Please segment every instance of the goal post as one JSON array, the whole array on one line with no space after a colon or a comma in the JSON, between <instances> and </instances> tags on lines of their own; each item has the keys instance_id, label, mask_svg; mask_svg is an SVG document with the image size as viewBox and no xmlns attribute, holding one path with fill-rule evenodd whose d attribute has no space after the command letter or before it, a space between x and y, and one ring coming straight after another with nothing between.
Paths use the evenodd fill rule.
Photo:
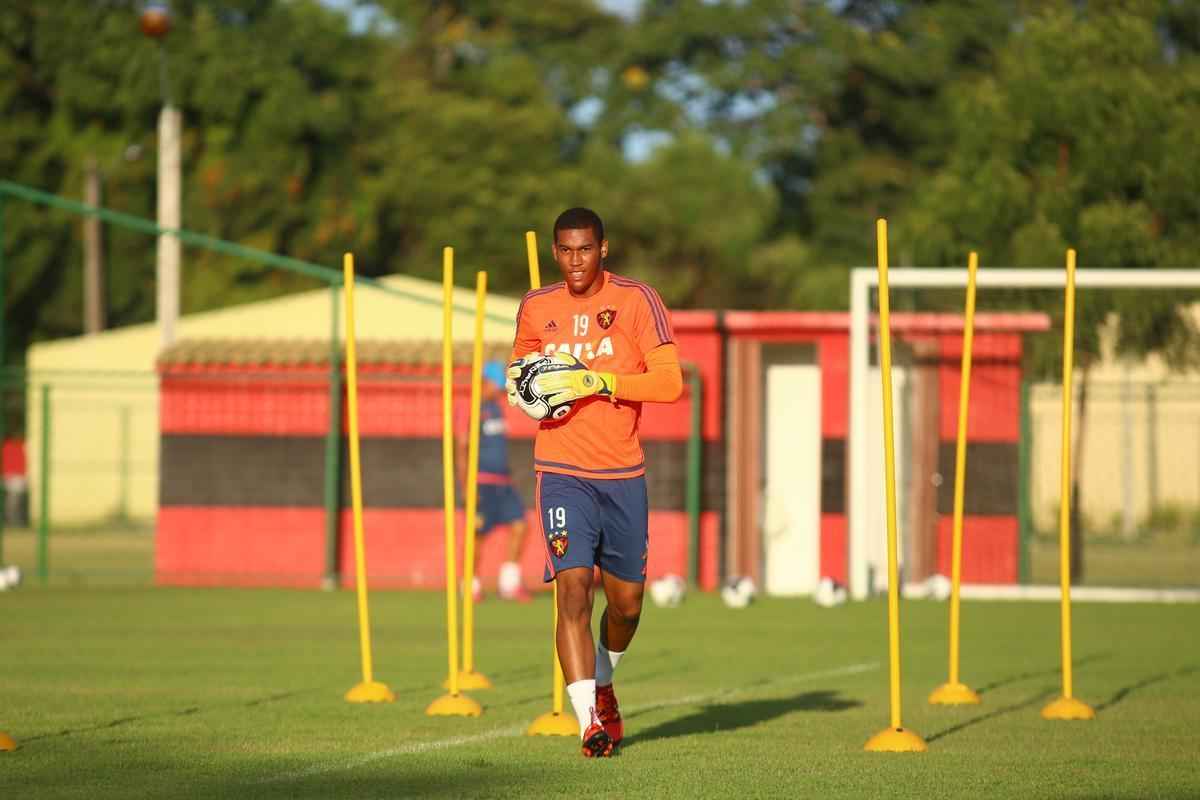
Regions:
<instances>
[{"instance_id":1,"label":"goal post","mask_svg":"<svg viewBox=\"0 0 1200 800\"><path fill-rule=\"evenodd\" d=\"M871 506L878 500L871 493L870 472L872 462L881 459L872 447L870 422L873 396L880 392L879 386L872 383L870 358L872 315L870 297L879 284L876 268L858 267L851 272L849 364L849 423L847 455L848 507L847 546L848 563L847 578L851 597L862 599L871 594L871 540L882 533L871 529ZM1089 289L1137 289L1148 290L1200 289L1200 269L1079 269L1076 274L1076 288L1085 292ZM1025 289L1064 290L1066 281L1062 268L990 268L985 265L978 270L977 283L982 299L989 289ZM968 272L965 268L914 268L891 268L889 276L890 289L957 289L965 292Z\"/></svg>"}]
</instances>

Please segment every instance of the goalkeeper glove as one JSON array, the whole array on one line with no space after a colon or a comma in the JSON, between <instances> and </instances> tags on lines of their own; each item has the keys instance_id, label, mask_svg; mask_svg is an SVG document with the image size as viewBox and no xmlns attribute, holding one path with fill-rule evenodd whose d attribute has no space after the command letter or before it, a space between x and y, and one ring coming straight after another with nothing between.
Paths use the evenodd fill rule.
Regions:
<instances>
[{"instance_id":1,"label":"goalkeeper glove","mask_svg":"<svg viewBox=\"0 0 1200 800\"><path fill-rule=\"evenodd\" d=\"M584 363L565 350L558 350L549 358L553 362L566 365L571 368L538 374L534 379L534 389L545 397L552 407L569 402L595 395L608 397L615 402L615 377L612 373L589 370Z\"/></svg>"},{"instance_id":2,"label":"goalkeeper glove","mask_svg":"<svg viewBox=\"0 0 1200 800\"><path fill-rule=\"evenodd\" d=\"M525 411L525 405L520 399L517 382L525 371L537 362L549 360L547 356L537 352L531 352L509 363L506 372L506 389L507 399L510 406L521 406Z\"/></svg>"}]
</instances>

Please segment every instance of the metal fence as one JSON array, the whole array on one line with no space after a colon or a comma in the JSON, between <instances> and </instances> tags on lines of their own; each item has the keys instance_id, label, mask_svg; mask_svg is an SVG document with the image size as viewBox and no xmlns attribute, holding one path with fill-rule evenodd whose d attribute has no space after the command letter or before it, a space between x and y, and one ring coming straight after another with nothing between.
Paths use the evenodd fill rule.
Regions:
<instances>
[{"instance_id":1,"label":"metal fence","mask_svg":"<svg viewBox=\"0 0 1200 800\"><path fill-rule=\"evenodd\" d=\"M1073 414L1074 451L1072 469L1077 488L1071 498L1075 581L1085 585L1176 587L1200 585L1200 380L1176 377L1163 380L1086 381L1075 387ZM1028 450L1028 505L1023 522L1023 542L1028 554L1028 580L1037 583L1058 582L1058 519L1061 490L1061 385L1035 384L1029 388L1024 443Z\"/></svg>"}]
</instances>

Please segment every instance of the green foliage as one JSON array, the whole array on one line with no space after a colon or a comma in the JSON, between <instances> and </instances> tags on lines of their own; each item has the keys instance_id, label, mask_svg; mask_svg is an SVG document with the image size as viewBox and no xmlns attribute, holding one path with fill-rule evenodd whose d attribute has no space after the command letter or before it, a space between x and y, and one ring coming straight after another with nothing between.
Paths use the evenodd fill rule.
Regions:
<instances>
[{"instance_id":1,"label":"green foliage","mask_svg":"<svg viewBox=\"0 0 1200 800\"><path fill-rule=\"evenodd\" d=\"M566 205L593 205L609 222L613 267L655 281L669 304L757 308L844 307L848 267L873 263L873 218L890 218L895 265L958 266L976 249L984 266L1058 266L1068 245L1078 248L1080 267L1191 267L1200 248L1200 175L1190 167L1200 152L1200 16L1189 2L994 2L794 3L787 0L645 0L631 19L587 1L451 0L358 3L375 17L371 27L352 30L347 14L317 0L180 0L166 45L170 93L184 113L184 226L246 244L330 265L351 248L364 272L436 276L441 246L456 246L462 275L486 267L496 290L516 293L526 284L521 234L532 227L545 239L551 218ZM71 197L81 196L86 161L95 159L103 173L105 206L154 217L156 122L161 99L159 47L138 33L136 1L14 0L0 9L0 176ZM79 332L81 313L79 220L9 201L5 210L7 357L17 358L29 341ZM1194 332L1170 304L1091 293L1080 311L1080 357L1096 353L1095 323L1121 313L1121 353L1187 352ZM185 311L246 300L312 285L293 276L190 251L185 253ZM147 237L107 230L110 323L118 325L153 317L153 249Z\"/></svg>"}]
</instances>

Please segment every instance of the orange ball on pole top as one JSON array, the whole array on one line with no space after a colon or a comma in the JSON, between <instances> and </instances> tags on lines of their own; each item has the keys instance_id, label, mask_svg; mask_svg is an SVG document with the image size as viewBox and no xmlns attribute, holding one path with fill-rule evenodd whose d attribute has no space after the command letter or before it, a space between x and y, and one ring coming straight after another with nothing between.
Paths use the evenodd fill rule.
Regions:
<instances>
[{"instance_id":1,"label":"orange ball on pole top","mask_svg":"<svg viewBox=\"0 0 1200 800\"><path fill-rule=\"evenodd\" d=\"M170 11L167 5L160 3L152 3L145 5L139 17L139 25L143 34L153 39L161 39L169 33L171 26L171 18Z\"/></svg>"}]
</instances>

